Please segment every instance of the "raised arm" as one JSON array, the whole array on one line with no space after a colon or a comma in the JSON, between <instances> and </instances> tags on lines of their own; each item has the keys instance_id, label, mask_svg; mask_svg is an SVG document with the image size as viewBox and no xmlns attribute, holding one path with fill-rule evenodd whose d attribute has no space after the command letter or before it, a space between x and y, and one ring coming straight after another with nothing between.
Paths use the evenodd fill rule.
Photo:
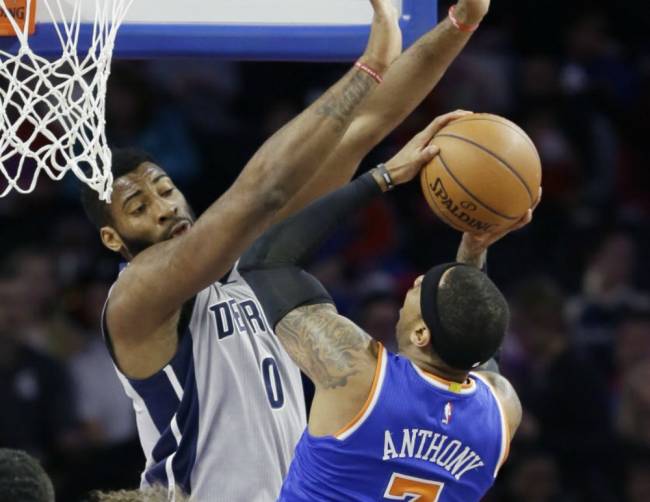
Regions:
<instances>
[{"instance_id":1,"label":"raised arm","mask_svg":"<svg viewBox=\"0 0 650 502\"><path fill-rule=\"evenodd\" d=\"M504 237L511 232L521 229L532 221L534 210L541 201L542 193L541 187L537 199L531 209L518 221L508 228L495 233L474 234L464 233L457 252L456 260L483 269L486 265L487 250L490 246ZM496 356L479 368L479 372L490 384L500 402L507 421L510 437L507 439L512 440L521 422L522 414L522 407L518 396L512 384L500 374Z\"/></svg>"},{"instance_id":2,"label":"raised arm","mask_svg":"<svg viewBox=\"0 0 650 502\"><path fill-rule=\"evenodd\" d=\"M511 232L518 230L529 224L532 220L534 211L541 201L542 195L542 189L540 188L537 199L532 208L527 211L525 215L511 226L493 233L471 234L473 233L464 232L457 252L456 261L474 266L481 269L485 268L488 248Z\"/></svg>"},{"instance_id":3,"label":"raised arm","mask_svg":"<svg viewBox=\"0 0 650 502\"><path fill-rule=\"evenodd\" d=\"M402 184L415 177L423 165L437 155L437 149L428 145L435 133L452 119L463 116L468 112L455 112L437 119L405 146L403 150L387 163L385 172L377 168L342 188L322 198L298 213L268 230L241 258L239 270L258 297L269 321L292 360L315 382L316 390L309 427L312 434L332 434L344 425L355 415L367 396L372 382L377 362L377 344L353 322L338 314L329 295L316 278L306 273L301 267L312 252L331 232L342 221L389 188L384 175L388 174L391 184Z\"/></svg>"},{"instance_id":4,"label":"raised arm","mask_svg":"<svg viewBox=\"0 0 650 502\"><path fill-rule=\"evenodd\" d=\"M318 100L266 142L249 162L231 188L212 205L184 235L152 246L138 255L121 275L112 293L107 312L107 319L111 336L136 341L148 335L173 317L184 302L223 275L240 255L271 222L274 216L309 178L318 164L338 143L361 105L377 85L372 76L358 68L353 68ZM400 54L394 40L400 37L397 21L394 17L390 0L370 0L375 10L372 32L363 59L370 67L384 69Z\"/></svg>"},{"instance_id":5,"label":"raised arm","mask_svg":"<svg viewBox=\"0 0 650 502\"><path fill-rule=\"evenodd\" d=\"M383 83L365 102L340 143L330 156L325 159L310 180L278 215L277 221L299 210L317 198L347 183L352 177L362 159L375 146L416 108L438 83L448 68L472 36L471 32L459 30L447 16L432 30L423 36L393 63L384 75ZM465 25L474 25L480 22L489 9L490 0L460 0L456 7L455 18Z\"/></svg>"},{"instance_id":6,"label":"raised arm","mask_svg":"<svg viewBox=\"0 0 650 502\"><path fill-rule=\"evenodd\" d=\"M304 289L304 282L300 269L313 252L339 224L383 191L389 189L380 169L376 168L340 189L323 197L306 208L272 227L250 247L240 260L239 268L262 300L267 316L273 326L292 309L303 304L293 298L292 283L294 275ZM402 150L385 164L386 173L395 185L409 182L438 152L437 148L428 144L437 132L451 121L470 113L463 111L456 111L439 117L412 139ZM312 284L309 294L322 298L327 296L320 284ZM266 294L273 296L269 301L265 301Z\"/></svg>"}]
</instances>

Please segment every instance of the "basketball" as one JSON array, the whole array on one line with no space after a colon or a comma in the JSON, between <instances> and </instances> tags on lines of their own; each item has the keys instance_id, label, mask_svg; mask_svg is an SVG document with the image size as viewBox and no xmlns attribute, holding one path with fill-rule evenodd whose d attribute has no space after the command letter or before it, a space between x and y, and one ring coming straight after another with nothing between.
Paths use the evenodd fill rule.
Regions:
<instances>
[{"instance_id":1,"label":"basketball","mask_svg":"<svg viewBox=\"0 0 650 502\"><path fill-rule=\"evenodd\" d=\"M517 125L503 117L487 114L474 114L454 121L439 131L431 142L440 148L440 153L422 170L421 177L422 190L429 206L441 220L456 229L464 232L481 233L499 231L515 224L537 200L541 181L541 161L535 145L525 132Z\"/></svg>"}]
</instances>

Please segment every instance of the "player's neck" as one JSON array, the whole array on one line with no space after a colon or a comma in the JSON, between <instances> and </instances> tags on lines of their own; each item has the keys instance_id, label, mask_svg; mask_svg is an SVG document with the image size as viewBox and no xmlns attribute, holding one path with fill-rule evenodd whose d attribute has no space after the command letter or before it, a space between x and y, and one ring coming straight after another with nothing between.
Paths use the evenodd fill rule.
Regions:
<instances>
[{"instance_id":1,"label":"player's neck","mask_svg":"<svg viewBox=\"0 0 650 502\"><path fill-rule=\"evenodd\" d=\"M438 359L431 356L416 348L410 346L400 351L400 354L406 357L422 370L441 378L452 382L465 383L468 377L468 372L466 371L450 368Z\"/></svg>"}]
</instances>

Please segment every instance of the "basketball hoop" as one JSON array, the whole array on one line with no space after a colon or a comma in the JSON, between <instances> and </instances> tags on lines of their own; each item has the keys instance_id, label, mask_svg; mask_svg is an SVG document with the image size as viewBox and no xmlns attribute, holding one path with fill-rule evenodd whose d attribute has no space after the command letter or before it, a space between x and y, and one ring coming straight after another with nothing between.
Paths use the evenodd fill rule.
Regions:
<instances>
[{"instance_id":1,"label":"basketball hoop","mask_svg":"<svg viewBox=\"0 0 650 502\"><path fill-rule=\"evenodd\" d=\"M0 198L13 190L22 193L32 193L42 170L53 180L60 180L69 171L97 192L102 200L109 201L112 189L111 154L105 136L105 100L111 60L117 32L133 0L38 0L40 9L44 9L55 29L61 48L61 56L51 61L39 55L30 48L30 33L38 32L38 25L35 26L36 0L0 0L0 33L8 33L17 39L19 47L15 54L0 49ZM78 54L79 41L87 27L90 39L89 50L83 54ZM88 26L82 25L82 9L94 9L94 22Z\"/></svg>"}]
</instances>

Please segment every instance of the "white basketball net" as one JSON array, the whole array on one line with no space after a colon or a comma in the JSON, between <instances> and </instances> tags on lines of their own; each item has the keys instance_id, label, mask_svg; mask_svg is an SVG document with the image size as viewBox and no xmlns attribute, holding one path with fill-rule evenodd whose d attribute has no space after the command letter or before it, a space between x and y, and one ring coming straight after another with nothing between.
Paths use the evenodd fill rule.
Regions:
<instances>
[{"instance_id":1,"label":"white basketball net","mask_svg":"<svg viewBox=\"0 0 650 502\"><path fill-rule=\"evenodd\" d=\"M105 136L105 110L106 88L117 31L133 0L39 0L39 9L46 9L56 29L62 52L60 59L50 61L34 53L29 44L28 23L22 29L12 15L4 0L0 0L0 7L16 32L20 48L16 55L0 50L0 198L13 190L23 193L34 191L41 170L54 180L60 180L69 170L97 192L102 200L109 201L112 187L111 154ZM83 1L94 4L94 19L90 48L87 53L78 54ZM25 19L29 19L35 0L28 0Z\"/></svg>"}]
</instances>

